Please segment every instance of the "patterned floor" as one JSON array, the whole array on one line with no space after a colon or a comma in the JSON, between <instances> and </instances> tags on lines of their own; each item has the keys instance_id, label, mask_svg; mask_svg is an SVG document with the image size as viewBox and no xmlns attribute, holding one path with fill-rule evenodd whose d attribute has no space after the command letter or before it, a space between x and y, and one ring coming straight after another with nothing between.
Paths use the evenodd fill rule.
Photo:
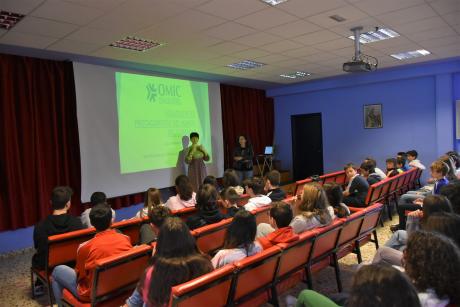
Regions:
<instances>
[{"instance_id":1,"label":"patterned floor","mask_svg":"<svg viewBox=\"0 0 460 307\"><path fill-rule=\"evenodd\" d=\"M15 306L27 307L32 306L47 306L46 296L43 296L36 300L31 299L30 280L30 263L33 252L33 249L27 249L23 251L0 255L0 307ZM324 294L337 293L334 271L331 267L314 275L314 289ZM351 254L340 260L340 265L342 276L342 280L345 292L350 287L351 279L356 268L357 261L355 254ZM373 243L369 243L362 247L363 261L370 261L375 253L375 247ZM282 306L286 306L286 296L288 295L296 297L300 291L306 288L306 284L300 284L279 298ZM390 222L386 222L384 227L378 228L378 234L379 242L383 244L390 236L389 226Z\"/></svg>"}]
</instances>

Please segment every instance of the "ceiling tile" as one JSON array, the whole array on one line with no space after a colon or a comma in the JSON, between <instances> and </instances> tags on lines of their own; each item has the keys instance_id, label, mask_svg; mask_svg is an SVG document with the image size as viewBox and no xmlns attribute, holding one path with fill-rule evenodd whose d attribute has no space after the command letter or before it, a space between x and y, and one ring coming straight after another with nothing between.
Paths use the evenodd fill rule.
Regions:
<instances>
[{"instance_id":1,"label":"ceiling tile","mask_svg":"<svg viewBox=\"0 0 460 307\"><path fill-rule=\"evenodd\" d=\"M442 18L438 17L430 17L432 18L428 18L401 25L395 27L394 30L401 34L411 34L428 30L445 26L449 26L447 24Z\"/></svg>"},{"instance_id":2,"label":"ceiling tile","mask_svg":"<svg viewBox=\"0 0 460 307\"><path fill-rule=\"evenodd\" d=\"M57 0L47 0L45 3L32 12L32 16L45 18L79 25L85 25L91 21L104 14L103 10L91 8Z\"/></svg>"},{"instance_id":3,"label":"ceiling tile","mask_svg":"<svg viewBox=\"0 0 460 307\"><path fill-rule=\"evenodd\" d=\"M442 15L442 17L448 24L452 25L456 25L460 24L460 16L459 12L453 12L448 14Z\"/></svg>"},{"instance_id":4,"label":"ceiling tile","mask_svg":"<svg viewBox=\"0 0 460 307\"><path fill-rule=\"evenodd\" d=\"M112 9L118 6L128 0L96 0L98 1L92 0L63 0L61 1L72 3L78 5L96 8L101 9L107 11Z\"/></svg>"},{"instance_id":5,"label":"ceiling tile","mask_svg":"<svg viewBox=\"0 0 460 307\"><path fill-rule=\"evenodd\" d=\"M333 32L326 30L321 30L323 31L319 31L312 33L300 36L294 38L292 39L296 41L302 43L306 45L314 45L320 43L329 41L341 38L340 36Z\"/></svg>"},{"instance_id":6,"label":"ceiling tile","mask_svg":"<svg viewBox=\"0 0 460 307\"><path fill-rule=\"evenodd\" d=\"M321 51L317 49L310 46L307 46L299 48L290 50L289 50L282 52L282 54L293 57L303 57L320 52Z\"/></svg>"},{"instance_id":7,"label":"ceiling tile","mask_svg":"<svg viewBox=\"0 0 460 307\"><path fill-rule=\"evenodd\" d=\"M320 0L322 1L314 0L291 0L286 2L285 2L278 5L277 8L281 9L289 13L302 18L314 15L330 10L341 7L348 4L343 0Z\"/></svg>"},{"instance_id":8,"label":"ceiling tile","mask_svg":"<svg viewBox=\"0 0 460 307\"><path fill-rule=\"evenodd\" d=\"M207 51L218 54L225 55L248 49L247 45L243 45L233 42L224 42L211 46L207 47L206 50Z\"/></svg>"},{"instance_id":9,"label":"ceiling tile","mask_svg":"<svg viewBox=\"0 0 460 307\"><path fill-rule=\"evenodd\" d=\"M437 38L435 38L421 42L418 44L428 50L433 47L450 45L455 44L460 44L460 35L456 35L454 36L449 36Z\"/></svg>"},{"instance_id":10,"label":"ceiling tile","mask_svg":"<svg viewBox=\"0 0 460 307\"><path fill-rule=\"evenodd\" d=\"M66 39L62 39L54 43L46 48L49 50L57 51L76 54L82 54L84 55L89 54L95 51L100 48L105 47L105 45L89 43L85 43L80 41L75 41Z\"/></svg>"},{"instance_id":11,"label":"ceiling tile","mask_svg":"<svg viewBox=\"0 0 460 307\"><path fill-rule=\"evenodd\" d=\"M27 15L45 1L46 0L1 0L0 3L0 9L16 13Z\"/></svg>"},{"instance_id":12,"label":"ceiling tile","mask_svg":"<svg viewBox=\"0 0 460 307\"><path fill-rule=\"evenodd\" d=\"M421 4L424 4L424 0L403 0L405 1L397 0L384 0L386 1L378 0L362 0L353 3L354 6L367 13L371 15L377 15L390 12L399 10L405 8Z\"/></svg>"},{"instance_id":13,"label":"ceiling tile","mask_svg":"<svg viewBox=\"0 0 460 307\"><path fill-rule=\"evenodd\" d=\"M54 21L30 16L27 16L17 24L11 31L15 32L19 32L53 37L57 38L61 38L74 31L79 27L73 24Z\"/></svg>"},{"instance_id":14,"label":"ceiling tile","mask_svg":"<svg viewBox=\"0 0 460 307\"><path fill-rule=\"evenodd\" d=\"M84 42L88 43L103 44L107 45L117 40L125 38L128 34L128 32L108 30L104 30L87 27L83 27L69 35L65 38L67 39Z\"/></svg>"},{"instance_id":15,"label":"ceiling tile","mask_svg":"<svg viewBox=\"0 0 460 307\"><path fill-rule=\"evenodd\" d=\"M290 38L317 31L322 29L320 27L310 22L303 20L298 20L293 22L292 22L271 28L264 31L286 38Z\"/></svg>"},{"instance_id":16,"label":"ceiling tile","mask_svg":"<svg viewBox=\"0 0 460 307\"><path fill-rule=\"evenodd\" d=\"M238 57L244 59L252 59L254 58L266 56L270 54L271 53L264 50L255 48L250 48L252 49L248 49L231 54L231 56Z\"/></svg>"},{"instance_id":17,"label":"ceiling tile","mask_svg":"<svg viewBox=\"0 0 460 307\"><path fill-rule=\"evenodd\" d=\"M237 22L251 27L257 29L262 30L270 28L297 20L298 18L285 12L272 7L260 11L240 18L236 20Z\"/></svg>"},{"instance_id":18,"label":"ceiling tile","mask_svg":"<svg viewBox=\"0 0 460 307\"><path fill-rule=\"evenodd\" d=\"M246 15L262 10L268 7L260 1L234 0L229 1L227 0L214 0L197 7L198 10L217 16L230 20L233 20Z\"/></svg>"},{"instance_id":19,"label":"ceiling tile","mask_svg":"<svg viewBox=\"0 0 460 307\"><path fill-rule=\"evenodd\" d=\"M230 40L256 32L256 30L234 22L228 22L221 25L215 27L206 31L205 30L205 34L226 40Z\"/></svg>"},{"instance_id":20,"label":"ceiling tile","mask_svg":"<svg viewBox=\"0 0 460 307\"><path fill-rule=\"evenodd\" d=\"M50 37L45 36L35 35L17 32L8 31L7 33L0 38L0 44L6 44L20 46L35 48L39 48L44 49L58 39Z\"/></svg>"},{"instance_id":21,"label":"ceiling tile","mask_svg":"<svg viewBox=\"0 0 460 307\"><path fill-rule=\"evenodd\" d=\"M345 21L342 23L338 23L338 25L333 27L329 27L328 31L329 30L335 33L340 35L342 37L348 37L353 34L351 30L349 29L359 26L363 27L362 33L363 32L374 31L376 26L381 27L386 27L384 26L386 25L379 21L374 18L365 18L358 20L349 22Z\"/></svg>"},{"instance_id":22,"label":"ceiling tile","mask_svg":"<svg viewBox=\"0 0 460 307\"><path fill-rule=\"evenodd\" d=\"M256 58L255 60L266 64L272 64L285 60L291 59L292 58L279 54L272 54L270 55Z\"/></svg>"},{"instance_id":23,"label":"ceiling tile","mask_svg":"<svg viewBox=\"0 0 460 307\"><path fill-rule=\"evenodd\" d=\"M442 15L447 14L454 11L460 11L460 1L456 0L439 0L435 1L429 3L438 13Z\"/></svg>"},{"instance_id":24,"label":"ceiling tile","mask_svg":"<svg viewBox=\"0 0 460 307\"><path fill-rule=\"evenodd\" d=\"M299 48L303 46L302 44L294 42L295 41L285 40L275 42L264 45L260 47L260 48L267 51L275 53L282 53L282 52L290 50Z\"/></svg>"},{"instance_id":25,"label":"ceiling tile","mask_svg":"<svg viewBox=\"0 0 460 307\"><path fill-rule=\"evenodd\" d=\"M256 47L277 41L281 40L281 38L277 36L270 34L262 32L259 32L247 35L234 39L234 41L240 43L245 44L252 47Z\"/></svg>"},{"instance_id":26,"label":"ceiling tile","mask_svg":"<svg viewBox=\"0 0 460 307\"><path fill-rule=\"evenodd\" d=\"M187 7L196 7L203 4L207 2L209 2L209 0L168 0L169 2L181 5Z\"/></svg>"},{"instance_id":27,"label":"ceiling tile","mask_svg":"<svg viewBox=\"0 0 460 307\"><path fill-rule=\"evenodd\" d=\"M396 25L412 22L419 20L437 16L437 13L427 4L417 6L408 8L395 11L377 16L378 19L391 26Z\"/></svg>"},{"instance_id":28,"label":"ceiling tile","mask_svg":"<svg viewBox=\"0 0 460 307\"><path fill-rule=\"evenodd\" d=\"M343 48L354 45L354 41L350 39L346 38L339 38L339 39L326 42L317 44L314 45L315 48L326 51L332 51L334 50Z\"/></svg>"},{"instance_id":29,"label":"ceiling tile","mask_svg":"<svg viewBox=\"0 0 460 307\"><path fill-rule=\"evenodd\" d=\"M304 57L308 62L312 63L316 63L322 61L326 61L330 59L334 59L337 58L337 55L330 53L324 52L320 52L322 53L319 53L311 55Z\"/></svg>"},{"instance_id":30,"label":"ceiling tile","mask_svg":"<svg viewBox=\"0 0 460 307\"><path fill-rule=\"evenodd\" d=\"M430 51L439 56L446 57L457 57L460 53L460 44L454 44L452 45L445 46L433 47Z\"/></svg>"},{"instance_id":31,"label":"ceiling tile","mask_svg":"<svg viewBox=\"0 0 460 307\"><path fill-rule=\"evenodd\" d=\"M421 32L414 33L410 35L410 39L417 42L420 42L432 39L434 39L447 36L453 36L457 35L457 31L456 33L452 28L452 27L447 26L445 27L436 28Z\"/></svg>"},{"instance_id":32,"label":"ceiling tile","mask_svg":"<svg viewBox=\"0 0 460 307\"><path fill-rule=\"evenodd\" d=\"M318 14L307 18L307 20L320 26L326 28L333 27L338 25L342 22L338 22L330 18L329 16L338 15L346 19L344 22L352 22L370 17L368 15L357 8L350 5L343 7L339 8Z\"/></svg>"}]
</instances>

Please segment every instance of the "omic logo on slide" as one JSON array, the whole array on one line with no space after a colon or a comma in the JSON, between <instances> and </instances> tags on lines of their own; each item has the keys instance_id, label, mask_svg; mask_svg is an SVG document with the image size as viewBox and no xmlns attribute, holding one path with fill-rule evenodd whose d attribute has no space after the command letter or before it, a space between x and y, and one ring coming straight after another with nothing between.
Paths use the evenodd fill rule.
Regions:
<instances>
[{"instance_id":1,"label":"omic logo on slide","mask_svg":"<svg viewBox=\"0 0 460 307\"><path fill-rule=\"evenodd\" d=\"M155 103L159 97L166 98L168 99L164 99L160 100L160 103L179 103L182 101L180 100L181 96L180 91L181 87L176 85L171 85L150 83L146 85L147 93L147 98L149 102Z\"/></svg>"}]
</instances>

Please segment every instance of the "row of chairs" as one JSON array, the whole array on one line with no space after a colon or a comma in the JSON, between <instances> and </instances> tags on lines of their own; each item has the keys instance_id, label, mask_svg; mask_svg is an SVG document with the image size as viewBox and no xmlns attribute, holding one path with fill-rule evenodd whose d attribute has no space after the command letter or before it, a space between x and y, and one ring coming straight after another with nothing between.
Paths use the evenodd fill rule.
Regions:
<instances>
[{"instance_id":1,"label":"row of chairs","mask_svg":"<svg viewBox=\"0 0 460 307\"><path fill-rule=\"evenodd\" d=\"M183 307L209 305L207 306L259 305L268 301L278 307L278 294L287 289L286 283L292 285L292 277L305 279L309 287L313 288L313 273L328 266L334 266L338 290L342 290L338 260L353 251L359 255L360 247L372 233L378 249L376 230L383 207L383 204L376 204L363 210L357 211L347 218L337 219L329 226L308 231L299 235L299 240L288 244L278 244L259 253L232 264L227 265L202 276L172 288L169 306L178 306ZM145 267L151 252L150 247L143 246L122 254L100 260L96 266L91 303L81 302L68 291L64 289L63 300L67 306L113 306L121 304L126 298L135 286ZM362 261L358 255L358 262Z\"/></svg>"},{"instance_id":2,"label":"row of chairs","mask_svg":"<svg viewBox=\"0 0 460 307\"><path fill-rule=\"evenodd\" d=\"M307 178L302 180L296 181L295 186L294 195L297 196L301 195L304 185L314 182L316 182L322 185L326 183L333 182L343 185L346 183L346 175L345 171L339 171L331 173L322 175L316 178Z\"/></svg>"}]
</instances>

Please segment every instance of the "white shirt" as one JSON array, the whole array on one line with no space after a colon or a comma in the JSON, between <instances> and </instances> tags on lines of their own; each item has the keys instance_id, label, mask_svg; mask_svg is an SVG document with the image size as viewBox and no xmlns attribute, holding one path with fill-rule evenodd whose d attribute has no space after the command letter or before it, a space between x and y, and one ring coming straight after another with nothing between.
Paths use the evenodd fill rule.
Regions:
<instances>
[{"instance_id":1,"label":"white shirt","mask_svg":"<svg viewBox=\"0 0 460 307\"><path fill-rule=\"evenodd\" d=\"M259 195L249 199L247 204L245 205L244 206L245 210L250 211L251 211L258 208L264 207L270 204L272 201L268 196L264 195Z\"/></svg>"},{"instance_id":2,"label":"white shirt","mask_svg":"<svg viewBox=\"0 0 460 307\"><path fill-rule=\"evenodd\" d=\"M380 169L376 167L375 169L375 173L377 173L382 179L382 180L386 178L387 177L385 173Z\"/></svg>"},{"instance_id":3,"label":"white shirt","mask_svg":"<svg viewBox=\"0 0 460 307\"><path fill-rule=\"evenodd\" d=\"M409 166L418 168L422 170L424 170L427 168L419 161L421 160L416 159L409 162Z\"/></svg>"},{"instance_id":4,"label":"white shirt","mask_svg":"<svg viewBox=\"0 0 460 307\"><path fill-rule=\"evenodd\" d=\"M260 252L263 250L262 246L256 240L250 249L246 254L246 250L242 248L226 249L221 250L212 258L211 262L214 268L219 268L227 264L230 264Z\"/></svg>"}]
</instances>

